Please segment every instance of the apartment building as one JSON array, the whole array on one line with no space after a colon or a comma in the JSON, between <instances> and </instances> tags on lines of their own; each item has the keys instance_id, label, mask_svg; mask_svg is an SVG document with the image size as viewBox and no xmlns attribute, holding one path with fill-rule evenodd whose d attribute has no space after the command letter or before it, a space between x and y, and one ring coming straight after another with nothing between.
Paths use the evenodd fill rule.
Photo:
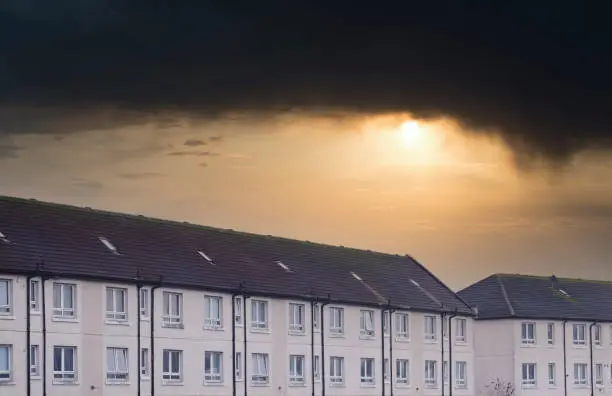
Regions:
<instances>
[{"instance_id":1,"label":"apartment building","mask_svg":"<svg viewBox=\"0 0 612 396\"><path fill-rule=\"evenodd\" d=\"M474 395L473 310L429 271L409 256L401 256L237 232L189 224L0 196L0 394L66 396L84 395L143 396L168 395L323 395Z\"/></svg>"},{"instance_id":2,"label":"apartment building","mask_svg":"<svg viewBox=\"0 0 612 396\"><path fill-rule=\"evenodd\" d=\"M518 275L495 274L480 281L459 292L460 296L477 310L477 318L474 331L476 362L476 392L486 392L493 383L511 384L515 391L514 395L548 395L553 396L612 395L612 304L612 283L600 281Z\"/></svg>"}]
</instances>

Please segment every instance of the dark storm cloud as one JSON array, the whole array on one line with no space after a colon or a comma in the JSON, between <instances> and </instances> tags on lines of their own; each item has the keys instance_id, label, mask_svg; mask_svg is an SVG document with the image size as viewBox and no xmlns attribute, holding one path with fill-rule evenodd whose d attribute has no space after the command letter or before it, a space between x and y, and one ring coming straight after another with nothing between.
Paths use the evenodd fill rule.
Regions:
<instances>
[{"instance_id":1,"label":"dark storm cloud","mask_svg":"<svg viewBox=\"0 0 612 396\"><path fill-rule=\"evenodd\" d=\"M0 4L0 104L22 111L21 115L0 113L0 132L63 132L137 123L150 119L159 119L162 126L175 124L160 115L176 111L195 117L211 117L227 111L276 111L289 108L331 108L363 112L409 111L421 116L451 115L473 128L499 129L521 155L534 151L556 160L589 146L609 148L611 143L612 107L612 34L607 9L575 2L465 2L454 0L439 2L289 2L277 0L248 1L148 2L101 0L78 1L12 0ZM42 105L53 105L62 112L40 110ZM107 109L100 115L94 110L98 108Z\"/></svg>"}]
</instances>

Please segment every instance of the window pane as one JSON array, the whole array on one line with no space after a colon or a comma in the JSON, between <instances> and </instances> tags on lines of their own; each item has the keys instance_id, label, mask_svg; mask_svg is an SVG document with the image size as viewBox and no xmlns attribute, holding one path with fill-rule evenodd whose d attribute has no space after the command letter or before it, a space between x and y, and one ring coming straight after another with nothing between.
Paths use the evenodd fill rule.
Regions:
<instances>
[{"instance_id":1,"label":"window pane","mask_svg":"<svg viewBox=\"0 0 612 396\"><path fill-rule=\"evenodd\" d=\"M9 369L9 358L10 360L9 347L7 346L0 346L0 371L8 371Z\"/></svg>"}]
</instances>

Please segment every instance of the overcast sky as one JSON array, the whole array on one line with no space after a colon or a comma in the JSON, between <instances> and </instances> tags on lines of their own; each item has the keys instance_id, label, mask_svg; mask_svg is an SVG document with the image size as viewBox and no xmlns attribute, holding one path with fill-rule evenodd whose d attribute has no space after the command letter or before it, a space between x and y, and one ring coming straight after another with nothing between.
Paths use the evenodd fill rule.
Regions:
<instances>
[{"instance_id":1,"label":"overcast sky","mask_svg":"<svg viewBox=\"0 0 612 396\"><path fill-rule=\"evenodd\" d=\"M136 1L38 1L10 0L0 5L0 168L0 194L27 197L355 247L413 255L455 289L496 271L612 279L612 204L611 61L610 27L600 11L555 3L554 14L546 3L467 5L457 1L409 6L404 2L380 7L312 2L290 5L278 1L173 3L139 8Z\"/></svg>"}]
</instances>

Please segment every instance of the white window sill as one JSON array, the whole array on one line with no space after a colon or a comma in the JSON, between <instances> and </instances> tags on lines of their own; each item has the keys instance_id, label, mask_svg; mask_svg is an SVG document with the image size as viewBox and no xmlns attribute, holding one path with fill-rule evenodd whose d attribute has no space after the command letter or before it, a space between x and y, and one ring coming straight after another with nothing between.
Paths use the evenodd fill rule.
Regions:
<instances>
[{"instance_id":1,"label":"white window sill","mask_svg":"<svg viewBox=\"0 0 612 396\"><path fill-rule=\"evenodd\" d=\"M150 379L150 377L148 376L141 376L141 381L149 381Z\"/></svg>"},{"instance_id":2,"label":"white window sill","mask_svg":"<svg viewBox=\"0 0 612 396\"><path fill-rule=\"evenodd\" d=\"M521 387L523 389L536 389L537 387L536 385L524 384L522 384Z\"/></svg>"},{"instance_id":3,"label":"white window sill","mask_svg":"<svg viewBox=\"0 0 612 396\"><path fill-rule=\"evenodd\" d=\"M586 344L578 344L574 343L572 344L574 348L586 348Z\"/></svg>"},{"instance_id":4,"label":"white window sill","mask_svg":"<svg viewBox=\"0 0 612 396\"><path fill-rule=\"evenodd\" d=\"M216 331L221 332L225 330L223 327L219 326L205 326L207 325L203 326L203 330L208 331Z\"/></svg>"},{"instance_id":5,"label":"white window sill","mask_svg":"<svg viewBox=\"0 0 612 396\"><path fill-rule=\"evenodd\" d=\"M410 342L410 337L405 337L397 336L399 337L395 337L395 341L398 342L403 342L407 343Z\"/></svg>"},{"instance_id":6,"label":"white window sill","mask_svg":"<svg viewBox=\"0 0 612 396\"><path fill-rule=\"evenodd\" d=\"M183 323L166 323L162 322L161 326L162 328L177 329L184 329L184 327Z\"/></svg>"},{"instance_id":7,"label":"white window sill","mask_svg":"<svg viewBox=\"0 0 612 396\"><path fill-rule=\"evenodd\" d=\"M455 341L455 345L460 346L466 346L467 344L467 342L465 341Z\"/></svg>"},{"instance_id":8,"label":"white window sill","mask_svg":"<svg viewBox=\"0 0 612 396\"><path fill-rule=\"evenodd\" d=\"M269 387L271 386L269 382L251 382L251 385L254 387Z\"/></svg>"},{"instance_id":9,"label":"white window sill","mask_svg":"<svg viewBox=\"0 0 612 396\"><path fill-rule=\"evenodd\" d=\"M220 387L224 386L224 385L223 381L203 381L203 386L212 387Z\"/></svg>"},{"instance_id":10,"label":"white window sill","mask_svg":"<svg viewBox=\"0 0 612 396\"><path fill-rule=\"evenodd\" d=\"M128 385L129 386L131 384L129 380L122 381L116 380L118 381L111 380L107 380L105 383L110 386L124 386Z\"/></svg>"},{"instance_id":11,"label":"white window sill","mask_svg":"<svg viewBox=\"0 0 612 396\"><path fill-rule=\"evenodd\" d=\"M410 384L402 383L396 383L395 386L397 388L401 388L405 389L406 388L410 388L411 386Z\"/></svg>"},{"instance_id":12,"label":"white window sill","mask_svg":"<svg viewBox=\"0 0 612 396\"><path fill-rule=\"evenodd\" d=\"M359 340L374 340L376 338L375 335L376 334L365 334L361 333L359 338L361 339Z\"/></svg>"},{"instance_id":13,"label":"white window sill","mask_svg":"<svg viewBox=\"0 0 612 396\"><path fill-rule=\"evenodd\" d=\"M0 314L0 320L15 320L16 318L16 316L9 314Z\"/></svg>"},{"instance_id":14,"label":"white window sill","mask_svg":"<svg viewBox=\"0 0 612 396\"><path fill-rule=\"evenodd\" d=\"M268 334L270 333L270 329L268 328L255 328L251 327L250 331L251 333Z\"/></svg>"},{"instance_id":15,"label":"white window sill","mask_svg":"<svg viewBox=\"0 0 612 396\"><path fill-rule=\"evenodd\" d=\"M361 383L360 386L362 388L375 388L376 386L376 384L374 383Z\"/></svg>"},{"instance_id":16,"label":"white window sill","mask_svg":"<svg viewBox=\"0 0 612 396\"><path fill-rule=\"evenodd\" d=\"M236 378L236 382L242 382L245 380L242 378Z\"/></svg>"},{"instance_id":17,"label":"white window sill","mask_svg":"<svg viewBox=\"0 0 612 396\"><path fill-rule=\"evenodd\" d=\"M429 344L434 344L438 343L438 340L436 339L426 339L425 338L424 343Z\"/></svg>"},{"instance_id":18,"label":"white window sill","mask_svg":"<svg viewBox=\"0 0 612 396\"><path fill-rule=\"evenodd\" d=\"M520 345L520 347L525 348L532 348L536 347L536 344L534 343L523 343L523 341Z\"/></svg>"},{"instance_id":19,"label":"white window sill","mask_svg":"<svg viewBox=\"0 0 612 396\"><path fill-rule=\"evenodd\" d=\"M77 317L68 317L52 316L51 320L54 322L61 322L74 323L78 323L79 321Z\"/></svg>"},{"instance_id":20,"label":"white window sill","mask_svg":"<svg viewBox=\"0 0 612 396\"><path fill-rule=\"evenodd\" d=\"M345 387L345 383L343 382L334 382L329 384L330 387L335 387L340 388Z\"/></svg>"},{"instance_id":21,"label":"white window sill","mask_svg":"<svg viewBox=\"0 0 612 396\"><path fill-rule=\"evenodd\" d=\"M120 320L106 319L104 324L111 325L126 326L130 326L130 323L126 320Z\"/></svg>"},{"instance_id":22,"label":"white window sill","mask_svg":"<svg viewBox=\"0 0 612 396\"><path fill-rule=\"evenodd\" d=\"M289 382L289 385L287 386L295 388L304 387L306 386L305 381L296 381L294 382Z\"/></svg>"},{"instance_id":23,"label":"white window sill","mask_svg":"<svg viewBox=\"0 0 612 396\"><path fill-rule=\"evenodd\" d=\"M289 335L296 336L305 336L306 334L305 330L289 330L288 333Z\"/></svg>"},{"instance_id":24,"label":"white window sill","mask_svg":"<svg viewBox=\"0 0 612 396\"><path fill-rule=\"evenodd\" d=\"M16 382L15 381L11 379L12 380L4 380L0 381L0 386L15 386L16 384Z\"/></svg>"},{"instance_id":25,"label":"white window sill","mask_svg":"<svg viewBox=\"0 0 612 396\"><path fill-rule=\"evenodd\" d=\"M345 336L344 332L330 332L329 337L338 338L344 338Z\"/></svg>"},{"instance_id":26,"label":"white window sill","mask_svg":"<svg viewBox=\"0 0 612 396\"><path fill-rule=\"evenodd\" d=\"M148 316L141 316L140 319L141 322L148 322L150 321L150 317Z\"/></svg>"},{"instance_id":27,"label":"white window sill","mask_svg":"<svg viewBox=\"0 0 612 396\"><path fill-rule=\"evenodd\" d=\"M244 327L244 324L242 323L235 323L235 327L240 327L240 328Z\"/></svg>"},{"instance_id":28,"label":"white window sill","mask_svg":"<svg viewBox=\"0 0 612 396\"><path fill-rule=\"evenodd\" d=\"M78 381L63 381L53 380L52 383L53 385L72 386L76 386L80 385Z\"/></svg>"},{"instance_id":29,"label":"white window sill","mask_svg":"<svg viewBox=\"0 0 612 396\"><path fill-rule=\"evenodd\" d=\"M39 310L33 311L35 310L31 310L30 313L30 315L35 316L39 316L41 315L41 311Z\"/></svg>"},{"instance_id":30,"label":"white window sill","mask_svg":"<svg viewBox=\"0 0 612 396\"><path fill-rule=\"evenodd\" d=\"M162 386L183 386L184 384L182 380L162 380Z\"/></svg>"}]
</instances>

